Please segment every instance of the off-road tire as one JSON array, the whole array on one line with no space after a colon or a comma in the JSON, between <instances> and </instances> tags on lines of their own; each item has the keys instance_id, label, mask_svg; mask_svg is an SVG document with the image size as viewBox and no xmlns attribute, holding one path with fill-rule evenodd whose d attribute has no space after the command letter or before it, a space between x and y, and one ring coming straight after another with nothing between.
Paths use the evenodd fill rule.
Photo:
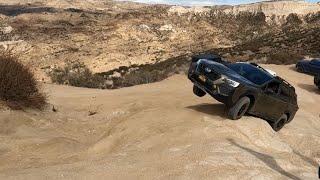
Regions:
<instances>
[{"instance_id":1,"label":"off-road tire","mask_svg":"<svg viewBox=\"0 0 320 180\"><path fill-rule=\"evenodd\" d=\"M229 109L228 114L229 118L233 120L237 120L241 118L248 110L250 105L250 99L247 97L243 97L240 99Z\"/></svg>"},{"instance_id":2,"label":"off-road tire","mask_svg":"<svg viewBox=\"0 0 320 180\"><path fill-rule=\"evenodd\" d=\"M320 75L319 73L316 77L315 75L314 82L314 83L318 88L320 91Z\"/></svg>"},{"instance_id":3,"label":"off-road tire","mask_svg":"<svg viewBox=\"0 0 320 180\"><path fill-rule=\"evenodd\" d=\"M305 72L302 66L298 65L300 66L297 66L297 70L298 72L303 73Z\"/></svg>"},{"instance_id":4,"label":"off-road tire","mask_svg":"<svg viewBox=\"0 0 320 180\"><path fill-rule=\"evenodd\" d=\"M286 114L283 114L277 121L273 122L270 123L271 126L273 130L277 132L281 130L287 122L288 118Z\"/></svg>"},{"instance_id":5,"label":"off-road tire","mask_svg":"<svg viewBox=\"0 0 320 180\"><path fill-rule=\"evenodd\" d=\"M196 86L194 84L193 89L193 91L196 96L201 97L205 96L206 94L206 92L205 92Z\"/></svg>"}]
</instances>

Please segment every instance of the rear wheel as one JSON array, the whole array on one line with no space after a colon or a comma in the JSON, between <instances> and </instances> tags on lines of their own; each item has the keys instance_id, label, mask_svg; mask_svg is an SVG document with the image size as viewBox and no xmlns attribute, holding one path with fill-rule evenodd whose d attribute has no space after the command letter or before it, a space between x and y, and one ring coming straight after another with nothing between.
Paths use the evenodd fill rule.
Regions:
<instances>
[{"instance_id":1,"label":"rear wheel","mask_svg":"<svg viewBox=\"0 0 320 180\"><path fill-rule=\"evenodd\" d=\"M198 96L198 97L202 97L207 93L205 92L196 86L194 84L193 89L194 94Z\"/></svg>"},{"instance_id":2,"label":"rear wheel","mask_svg":"<svg viewBox=\"0 0 320 180\"><path fill-rule=\"evenodd\" d=\"M315 75L314 82L315 84L318 88L320 91L320 75L319 73L316 77Z\"/></svg>"},{"instance_id":3,"label":"rear wheel","mask_svg":"<svg viewBox=\"0 0 320 180\"><path fill-rule=\"evenodd\" d=\"M277 132L281 130L284 126L286 123L288 118L287 115L285 115L285 114L281 116L277 121L273 122L270 124L273 130Z\"/></svg>"},{"instance_id":4,"label":"rear wheel","mask_svg":"<svg viewBox=\"0 0 320 180\"><path fill-rule=\"evenodd\" d=\"M228 114L229 118L233 120L237 120L241 118L247 111L249 109L250 103L250 99L247 97L242 97L242 98L238 100L234 106L230 108Z\"/></svg>"}]
</instances>

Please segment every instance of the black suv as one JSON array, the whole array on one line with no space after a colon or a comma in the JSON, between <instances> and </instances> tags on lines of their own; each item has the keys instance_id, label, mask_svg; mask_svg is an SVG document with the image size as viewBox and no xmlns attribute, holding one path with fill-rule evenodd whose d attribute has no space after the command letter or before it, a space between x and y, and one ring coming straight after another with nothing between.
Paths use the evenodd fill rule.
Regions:
<instances>
[{"instance_id":1,"label":"black suv","mask_svg":"<svg viewBox=\"0 0 320 180\"><path fill-rule=\"evenodd\" d=\"M320 89L320 73L314 77L314 82L316 86Z\"/></svg>"},{"instance_id":2,"label":"black suv","mask_svg":"<svg viewBox=\"0 0 320 180\"><path fill-rule=\"evenodd\" d=\"M221 58L217 56L208 56L212 58L204 58L207 56L198 56L193 58L188 73L188 77L194 84L193 90L194 94L200 97L204 96L207 93L217 100L227 105L228 109L228 116L234 120L239 119L246 113L266 119L275 131L279 131L285 124L290 122L294 117L298 109L297 98L294 87L284 80L267 70L253 63L231 63L221 60Z\"/></svg>"}]
</instances>

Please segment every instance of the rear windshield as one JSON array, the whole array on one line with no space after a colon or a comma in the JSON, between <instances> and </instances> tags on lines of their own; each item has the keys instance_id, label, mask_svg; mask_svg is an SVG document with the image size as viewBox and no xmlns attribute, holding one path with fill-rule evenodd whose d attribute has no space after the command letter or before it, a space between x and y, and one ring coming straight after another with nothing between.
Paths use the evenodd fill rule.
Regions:
<instances>
[{"instance_id":1,"label":"rear windshield","mask_svg":"<svg viewBox=\"0 0 320 180\"><path fill-rule=\"evenodd\" d=\"M252 65L245 63L232 63L234 64L229 64L227 65L228 67L242 76L255 84L260 85L261 85L267 82L272 79L273 79L272 75Z\"/></svg>"}]
</instances>

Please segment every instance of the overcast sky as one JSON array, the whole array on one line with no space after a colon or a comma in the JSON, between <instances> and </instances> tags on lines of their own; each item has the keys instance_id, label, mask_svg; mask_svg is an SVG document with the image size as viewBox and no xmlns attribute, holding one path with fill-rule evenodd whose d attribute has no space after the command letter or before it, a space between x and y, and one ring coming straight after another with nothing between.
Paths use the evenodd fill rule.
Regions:
<instances>
[{"instance_id":1,"label":"overcast sky","mask_svg":"<svg viewBox=\"0 0 320 180\"><path fill-rule=\"evenodd\" d=\"M187 5L191 6L194 5L228 5L243 4L250 3L259 2L259 0L130 0L133 1L147 3L155 3L168 4L183 5ZM319 2L320 0L306 0L309 2Z\"/></svg>"}]
</instances>

